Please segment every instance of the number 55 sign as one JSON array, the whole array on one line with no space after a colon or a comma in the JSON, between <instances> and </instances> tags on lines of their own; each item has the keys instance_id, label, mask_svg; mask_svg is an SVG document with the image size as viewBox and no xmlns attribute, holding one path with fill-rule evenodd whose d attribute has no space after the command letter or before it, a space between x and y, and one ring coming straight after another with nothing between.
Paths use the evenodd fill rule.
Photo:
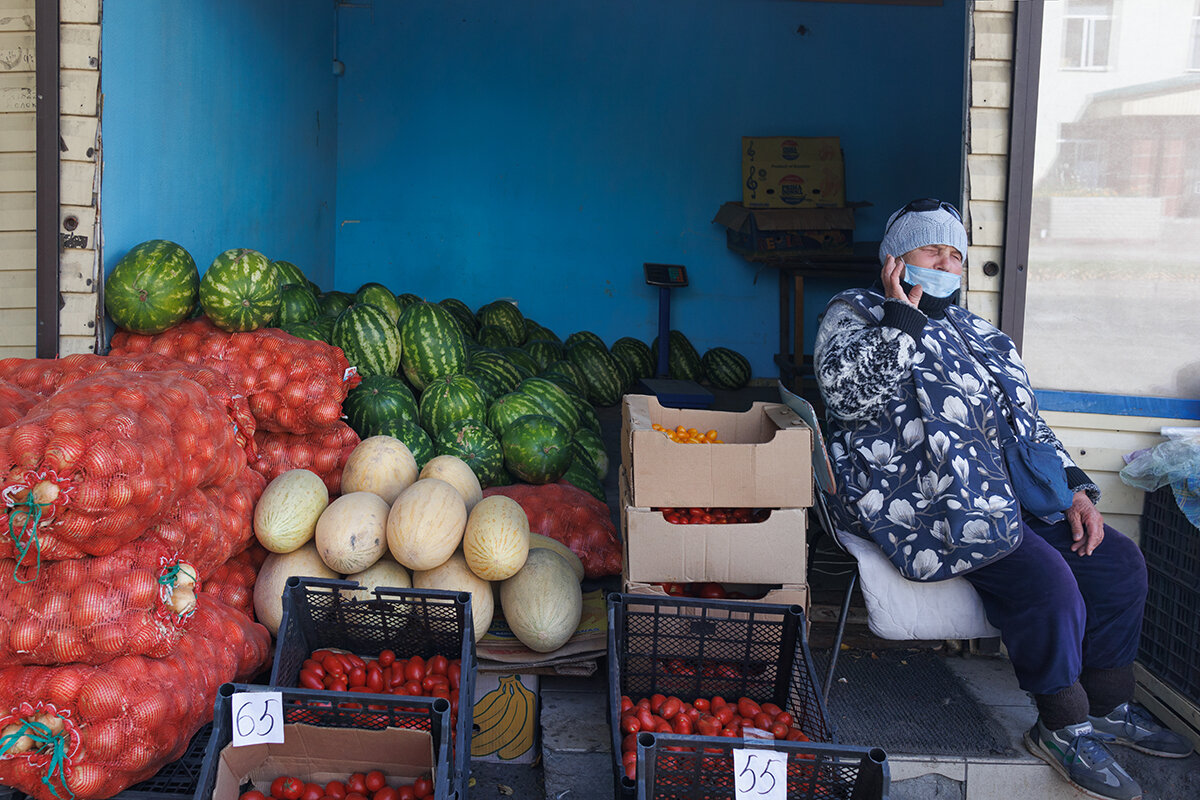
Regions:
<instances>
[{"instance_id":1,"label":"number 55 sign","mask_svg":"<svg viewBox=\"0 0 1200 800\"><path fill-rule=\"evenodd\" d=\"M282 701L280 692L241 692L233 694L231 706L232 746L268 743L284 743L282 719Z\"/></svg>"},{"instance_id":2,"label":"number 55 sign","mask_svg":"<svg viewBox=\"0 0 1200 800\"><path fill-rule=\"evenodd\" d=\"M766 750L746 749L733 749L735 780L735 800L783 800L787 797L786 788L786 753Z\"/></svg>"}]
</instances>

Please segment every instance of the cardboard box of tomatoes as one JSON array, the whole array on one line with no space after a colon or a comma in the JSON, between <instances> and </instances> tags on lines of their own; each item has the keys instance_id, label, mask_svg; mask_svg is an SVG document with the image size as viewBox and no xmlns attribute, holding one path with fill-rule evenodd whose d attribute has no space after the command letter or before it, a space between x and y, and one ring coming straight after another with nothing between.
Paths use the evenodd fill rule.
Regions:
<instances>
[{"instance_id":1,"label":"cardboard box of tomatoes","mask_svg":"<svg viewBox=\"0 0 1200 800\"><path fill-rule=\"evenodd\" d=\"M707 582L727 583L782 584L805 583L807 565L806 508L692 507L649 508L630 505L627 471L621 469L621 538L625 545L626 580L641 583L674 582L684 583Z\"/></svg>"},{"instance_id":2,"label":"cardboard box of tomatoes","mask_svg":"<svg viewBox=\"0 0 1200 800\"><path fill-rule=\"evenodd\" d=\"M806 423L785 404L756 402L744 413L664 407L653 395L627 395L623 398L621 444L622 464L629 474L631 504L640 507L728 507L801 508L813 505L812 457L813 435ZM693 428L702 433L715 429L719 443L677 443L652 426L656 424L668 429Z\"/></svg>"}]
</instances>

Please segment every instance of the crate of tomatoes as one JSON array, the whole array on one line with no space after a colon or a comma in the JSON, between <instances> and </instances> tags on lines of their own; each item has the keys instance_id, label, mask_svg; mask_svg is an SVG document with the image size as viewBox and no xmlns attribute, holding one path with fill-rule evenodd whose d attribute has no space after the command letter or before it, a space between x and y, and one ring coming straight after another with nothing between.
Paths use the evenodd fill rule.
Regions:
<instances>
[{"instance_id":1,"label":"crate of tomatoes","mask_svg":"<svg viewBox=\"0 0 1200 800\"><path fill-rule=\"evenodd\" d=\"M194 800L449 800L457 795L450 760L449 702L444 698L359 694L352 699L347 693L227 683L218 688L212 732ZM282 723L283 741L239 746L233 744L235 726L245 731L262 726L263 718L274 724L273 717L259 714L260 704L236 702L243 693L280 692L281 705L276 718ZM264 702L262 709L277 711Z\"/></svg>"},{"instance_id":2,"label":"crate of tomatoes","mask_svg":"<svg viewBox=\"0 0 1200 800\"><path fill-rule=\"evenodd\" d=\"M292 577L287 580L282 600L282 614L270 685L375 696L445 697L450 706L452 794L466 798L472 733L474 684L477 668L470 594L466 592L388 588L365 589L353 581Z\"/></svg>"},{"instance_id":3,"label":"crate of tomatoes","mask_svg":"<svg viewBox=\"0 0 1200 800\"><path fill-rule=\"evenodd\" d=\"M637 800L732 800L736 797L772 796L794 798L855 798L859 800L883 800L889 796L890 775L886 754L882 749L798 741L775 741L717 736L689 736L670 733L637 733ZM784 784L783 792L774 788Z\"/></svg>"},{"instance_id":4,"label":"crate of tomatoes","mask_svg":"<svg viewBox=\"0 0 1200 800\"><path fill-rule=\"evenodd\" d=\"M833 737L805 637L805 619L802 607L740 601L612 593L608 598L608 711L613 747L616 796L634 797L641 777L637 770L638 733L671 733L686 736L717 736L738 740L758 738L787 742L832 742Z\"/></svg>"}]
</instances>

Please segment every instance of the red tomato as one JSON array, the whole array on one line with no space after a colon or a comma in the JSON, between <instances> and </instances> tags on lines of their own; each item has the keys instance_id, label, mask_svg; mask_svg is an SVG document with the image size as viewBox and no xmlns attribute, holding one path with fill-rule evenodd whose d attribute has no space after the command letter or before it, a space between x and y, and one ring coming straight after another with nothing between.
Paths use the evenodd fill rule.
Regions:
<instances>
[{"instance_id":1,"label":"red tomato","mask_svg":"<svg viewBox=\"0 0 1200 800\"><path fill-rule=\"evenodd\" d=\"M384 681L382 672L377 669L375 670L368 670L366 677L366 688L373 693L381 693L384 689Z\"/></svg>"},{"instance_id":2,"label":"red tomato","mask_svg":"<svg viewBox=\"0 0 1200 800\"><path fill-rule=\"evenodd\" d=\"M633 708L633 703L631 699L626 695L622 695L620 702L620 709L622 713L626 712Z\"/></svg>"},{"instance_id":3,"label":"red tomato","mask_svg":"<svg viewBox=\"0 0 1200 800\"><path fill-rule=\"evenodd\" d=\"M251 790L241 794L238 800L267 800L267 796L259 790Z\"/></svg>"},{"instance_id":4,"label":"red tomato","mask_svg":"<svg viewBox=\"0 0 1200 800\"><path fill-rule=\"evenodd\" d=\"M340 800L346 796L347 792L345 784L340 781L332 781L327 783L325 789L325 794L330 797Z\"/></svg>"},{"instance_id":5,"label":"red tomato","mask_svg":"<svg viewBox=\"0 0 1200 800\"><path fill-rule=\"evenodd\" d=\"M696 729L700 735L707 736L714 736L718 735L722 727L720 720L716 717L710 714L703 714L696 723Z\"/></svg>"},{"instance_id":6,"label":"red tomato","mask_svg":"<svg viewBox=\"0 0 1200 800\"><path fill-rule=\"evenodd\" d=\"M761 711L753 717L753 727L755 727L765 731L769 731L774 723L771 715Z\"/></svg>"},{"instance_id":7,"label":"red tomato","mask_svg":"<svg viewBox=\"0 0 1200 800\"><path fill-rule=\"evenodd\" d=\"M423 696L423 688L418 680L408 680L401 688L401 693L410 696Z\"/></svg>"},{"instance_id":8,"label":"red tomato","mask_svg":"<svg viewBox=\"0 0 1200 800\"><path fill-rule=\"evenodd\" d=\"M393 664L396 660L394 652L388 649L386 649L381 651L377 659L378 662L381 667L387 667Z\"/></svg>"},{"instance_id":9,"label":"red tomato","mask_svg":"<svg viewBox=\"0 0 1200 800\"><path fill-rule=\"evenodd\" d=\"M416 779L413 784L413 789L417 797L422 797L433 792L433 782L427 777L423 776Z\"/></svg>"},{"instance_id":10,"label":"red tomato","mask_svg":"<svg viewBox=\"0 0 1200 800\"><path fill-rule=\"evenodd\" d=\"M642 729L641 720L636 715L628 714L621 717L620 724L621 730L627 734L635 734Z\"/></svg>"},{"instance_id":11,"label":"red tomato","mask_svg":"<svg viewBox=\"0 0 1200 800\"><path fill-rule=\"evenodd\" d=\"M461 680L461 661L457 659L449 663L448 672L451 688L456 691L459 689Z\"/></svg>"},{"instance_id":12,"label":"red tomato","mask_svg":"<svg viewBox=\"0 0 1200 800\"><path fill-rule=\"evenodd\" d=\"M271 783L270 790L271 796L279 800L299 800L303 793L305 783L294 777L288 776L279 776Z\"/></svg>"},{"instance_id":13,"label":"red tomato","mask_svg":"<svg viewBox=\"0 0 1200 800\"><path fill-rule=\"evenodd\" d=\"M738 698L737 709L738 713L743 717L748 717L752 718L762 710L757 702L745 696Z\"/></svg>"},{"instance_id":14,"label":"red tomato","mask_svg":"<svg viewBox=\"0 0 1200 800\"><path fill-rule=\"evenodd\" d=\"M702 698L696 698L692 703L694 708L702 713L705 713L709 711L711 707L711 703L708 699Z\"/></svg>"},{"instance_id":15,"label":"red tomato","mask_svg":"<svg viewBox=\"0 0 1200 800\"><path fill-rule=\"evenodd\" d=\"M673 696L668 698L663 702L658 710L658 714L666 720L670 720L679 714L681 707L681 702L678 697Z\"/></svg>"},{"instance_id":16,"label":"red tomato","mask_svg":"<svg viewBox=\"0 0 1200 800\"><path fill-rule=\"evenodd\" d=\"M349 792L344 800L368 800L365 795L357 792Z\"/></svg>"},{"instance_id":17,"label":"red tomato","mask_svg":"<svg viewBox=\"0 0 1200 800\"><path fill-rule=\"evenodd\" d=\"M765 702L760 704L762 711L768 714L773 718L777 717L782 711L775 703Z\"/></svg>"},{"instance_id":18,"label":"red tomato","mask_svg":"<svg viewBox=\"0 0 1200 800\"><path fill-rule=\"evenodd\" d=\"M379 770L372 770L367 773L365 777L365 784L368 791L373 793L378 791L386 785L386 780L383 772Z\"/></svg>"},{"instance_id":19,"label":"red tomato","mask_svg":"<svg viewBox=\"0 0 1200 800\"><path fill-rule=\"evenodd\" d=\"M775 717L774 722L781 723L790 727L793 723L793 718L790 713L781 711Z\"/></svg>"},{"instance_id":20,"label":"red tomato","mask_svg":"<svg viewBox=\"0 0 1200 800\"><path fill-rule=\"evenodd\" d=\"M427 664L427 674L446 675L449 665L449 660L444 656L439 654L430 658Z\"/></svg>"},{"instance_id":21,"label":"red tomato","mask_svg":"<svg viewBox=\"0 0 1200 800\"><path fill-rule=\"evenodd\" d=\"M790 729L789 726L779 722L774 722L769 729L774 739L778 740L785 739Z\"/></svg>"},{"instance_id":22,"label":"red tomato","mask_svg":"<svg viewBox=\"0 0 1200 800\"><path fill-rule=\"evenodd\" d=\"M320 800L325 794L324 788L320 784L309 782L304 783L304 789L301 795L301 800Z\"/></svg>"},{"instance_id":23,"label":"red tomato","mask_svg":"<svg viewBox=\"0 0 1200 800\"><path fill-rule=\"evenodd\" d=\"M658 714L663 704L667 699L665 695L657 693L650 696L650 708L653 713Z\"/></svg>"},{"instance_id":24,"label":"red tomato","mask_svg":"<svg viewBox=\"0 0 1200 800\"><path fill-rule=\"evenodd\" d=\"M399 796L398 790L394 787L385 785L373 794L371 800L398 800Z\"/></svg>"},{"instance_id":25,"label":"red tomato","mask_svg":"<svg viewBox=\"0 0 1200 800\"><path fill-rule=\"evenodd\" d=\"M314 671L306 668L301 670L299 674L299 687L307 689L325 689L326 687L321 675L316 674Z\"/></svg>"},{"instance_id":26,"label":"red tomato","mask_svg":"<svg viewBox=\"0 0 1200 800\"><path fill-rule=\"evenodd\" d=\"M423 679L425 674L425 664L423 659L419 655L413 657L409 660L405 670L405 674L406 680L413 681L419 681Z\"/></svg>"},{"instance_id":27,"label":"red tomato","mask_svg":"<svg viewBox=\"0 0 1200 800\"><path fill-rule=\"evenodd\" d=\"M348 794L355 793L366 795L367 791L366 782L366 777L364 773L357 772L350 775L346 783Z\"/></svg>"},{"instance_id":28,"label":"red tomato","mask_svg":"<svg viewBox=\"0 0 1200 800\"><path fill-rule=\"evenodd\" d=\"M347 682L349 687L365 686L366 682L366 671L363 667L354 666L349 669L347 675Z\"/></svg>"},{"instance_id":29,"label":"red tomato","mask_svg":"<svg viewBox=\"0 0 1200 800\"><path fill-rule=\"evenodd\" d=\"M694 728L692 718L685 714L678 714L673 722L673 732L680 735L689 735L693 733Z\"/></svg>"},{"instance_id":30,"label":"red tomato","mask_svg":"<svg viewBox=\"0 0 1200 800\"><path fill-rule=\"evenodd\" d=\"M411 785L406 785L398 788L398 800L416 800L416 795Z\"/></svg>"}]
</instances>

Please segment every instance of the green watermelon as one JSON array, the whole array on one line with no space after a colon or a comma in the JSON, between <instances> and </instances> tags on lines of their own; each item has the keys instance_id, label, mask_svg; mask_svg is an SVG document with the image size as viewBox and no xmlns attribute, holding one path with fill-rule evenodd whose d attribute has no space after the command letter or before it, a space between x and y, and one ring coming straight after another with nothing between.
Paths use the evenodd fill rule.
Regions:
<instances>
[{"instance_id":1,"label":"green watermelon","mask_svg":"<svg viewBox=\"0 0 1200 800\"><path fill-rule=\"evenodd\" d=\"M628 365L635 379L654 377L656 370L656 355L646 343L633 337L622 337L613 343L611 351L614 356Z\"/></svg>"},{"instance_id":2,"label":"green watermelon","mask_svg":"<svg viewBox=\"0 0 1200 800\"><path fill-rule=\"evenodd\" d=\"M619 403L622 395L622 378L615 363L614 358L604 346L582 337L567 349L567 359L583 373L586 385L584 388L587 399L595 405L604 406L611 406Z\"/></svg>"},{"instance_id":3,"label":"green watermelon","mask_svg":"<svg viewBox=\"0 0 1200 800\"><path fill-rule=\"evenodd\" d=\"M373 305L364 303L356 303L347 308L338 316L333 329L332 344L342 349L349 363L357 368L360 378L375 375L393 376L397 373L402 353L400 333L384 311Z\"/></svg>"},{"instance_id":4,"label":"green watermelon","mask_svg":"<svg viewBox=\"0 0 1200 800\"><path fill-rule=\"evenodd\" d=\"M591 494L602 502L606 502L606 495L602 483L594 476L594 466L586 460L586 456L582 458L575 458L561 478L568 483Z\"/></svg>"},{"instance_id":5,"label":"green watermelon","mask_svg":"<svg viewBox=\"0 0 1200 800\"><path fill-rule=\"evenodd\" d=\"M417 423L403 419L389 419L382 423L379 432L375 435L388 435L401 441L406 445L413 455L419 468L423 468L427 462L436 455L434 444L428 433Z\"/></svg>"},{"instance_id":6,"label":"green watermelon","mask_svg":"<svg viewBox=\"0 0 1200 800\"><path fill-rule=\"evenodd\" d=\"M473 379L488 396L493 399L514 390L523 377L521 371L517 369L507 357L495 351L487 349L480 349L475 351L468 357L466 374Z\"/></svg>"},{"instance_id":7,"label":"green watermelon","mask_svg":"<svg viewBox=\"0 0 1200 800\"><path fill-rule=\"evenodd\" d=\"M579 391L583 391L586 384L586 380L583 374L577 367L564 357L564 358L549 365L544 372L554 372L559 373L569 378L570 380Z\"/></svg>"},{"instance_id":8,"label":"green watermelon","mask_svg":"<svg viewBox=\"0 0 1200 800\"><path fill-rule=\"evenodd\" d=\"M611 361L615 368L618 376L622 394L629 392L633 385L636 379L629 365L624 361L616 356L612 356Z\"/></svg>"},{"instance_id":9,"label":"green watermelon","mask_svg":"<svg viewBox=\"0 0 1200 800\"><path fill-rule=\"evenodd\" d=\"M280 326L285 332L298 338L315 341L320 341L328 343L331 333L331 328L328 330L317 324L315 320L303 322ZM328 320L331 324L333 319L326 317L319 317Z\"/></svg>"},{"instance_id":10,"label":"green watermelon","mask_svg":"<svg viewBox=\"0 0 1200 800\"><path fill-rule=\"evenodd\" d=\"M283 260L276 260L272 262L275 266L280 276L281 285L294 284L304 286L310 289L314 296L320 295L320 289L314 282L307 278L297 265L291 262Z\"/></svg>"},{"instance_id":11,"label":"green watermelon","mask_svg":"<svg viewBox=\"0 0 1200 800\"><path fill-rule=\"evenodd\" d=\"M524 379L517 387L517 391L530 396L538 403L543 413L559 422L572 434L577 428L579 422L578 413L573 402L563 389L552 381L537 377Z\"/></svg>"},{"instance_id":12,"label":"green watermelon","mask_svg":"<svg viewBox=\"0 0 1200 800\"><path fill-rule=\"evenodd\" d=\"M482 345L486 347L493 348L508 347L513 345L511 338L505 329L497 325L480 325L475 334L476 340Z\"/></svg>"},{"instance_id":13,"label":"green watermelon","mask_svg":"<svg viewBox=\"0 0 1200 800\"><path fill-rule=\"evenodd\" d=\"M524 321L525 335L525 341L541 339L547 340L562 344L560 337L548 328L526 317Z\"/></svg>"},{"instance_id":14,"label":"green watermelon","mask_svg":"<svg viewBox=\"0 0 1200 800\"><path fill-rule=\"evenodd\" d=\"M158 334L189 317L196 305L200 279L194 259L181 245L165 240L150 240L134 246L118 262L105 281L104 287L106 311L118 327L139 334Z\"/></svg>"},{"instance_id":15,"label":"green watermelon","mask_svg":"<svg viewBox=\"0 0 1200 800\"><path fill-rule=\"evenodd\" d=\"M555 482L565 474L573 458L570 433L559 423L546 415L527 415L514 420L501 436L505 467L517 478L527 483L542 484Z\"/></svg>"},{"instance_id":16,"label":"green watermelon","mask_svg":"<svg viewBox=\"0 0 1200 800\"><path fill-rule=\"evenodd\" d=\"M424 302L424 299L412 293L400 293L395 296L397 303L401 306L402 310L415 303Z\"/></svg>"},{"instance_id":17,"label":"green watermelon","mask_svg":"<svg viewBox=\"0 0 1200 800\"><path fill-rule=\"evenodd\" d=\"M479 324L474 314L464 302L452 297L442 299L438 304L450 311L462 328L464 335L470 338L475 338L478 331Z\"/></svg>"},{"instance_id":18,"label":"green watermelon","mask_svg":"<svg viewBox=\"0 0 1200 800\"><path fill-rule=\"evenodd\" d=\"M498 435L502 435L511 423L522 416L544 413L540 404L530 395L515 391L500 396L490 404L486 417L487 425Z\"/></svg>"},{"instance_id":19,"label":"green watermelon","mask_svg":"<svg viewBox=\"0 0 1200 800\"><path fill-rule=\"evenodd\" d=\"M595 466L595 477L601 481L606 477L610 465L608 454L601 436L590 429L581 427L573 433L573 445L577 459L581 453Z\"/></svg>"},{"instance_id":20,"label":"green watermelon","mask_svg":"<svg viewBox=\"0 0 1200 800\"><path fill-rule=\"evenodd\" d=\"M436 378L422 391L418 404L418 415L421 426L434 438L453 421L469 418L486 420L487 402L484 394L473 380L465 375L459 374Z\"/></svg>"},{"instance_id":21,"label":"green watermelon","mask_svg":"<svg viewBox=\"0 0 1200 800\"><path fill-rule=\"evenodd\" d=\"M562 359L564 351L563 344L554 341L542 339L528 340L521 346L537 363L539 371L546 368L549 364Z\"/></svg>"},{"instance_id":22,"label":"green watermelon","mask_svg":"<svg viewBox=\"0 0 1200 800\"><path fill-rule=\"evenodd\" d=\"M276 323L281 327L310 321L319 315L320 310L315 296L307 285L290 283L282 285L281 294L281 304Z\"/></svg>"},{"instance_id":23,"label":"green watermelon","mask_svg":"<svg viewBox=\"0 0 1200 800\"><path fill-rule=\"evenodd\" d=\"M737 390L747 385L751 377L751 368L748 359L736 351L725 347L714 347L705 352L701 359L704 374L712 385L722 389Z\"/></svg>"},{"instance_id":24,"label":"green watermelon","mask_svg":"<svg viewBox=\"0 0 1200 800\"><path fill-rule=\"evenodd\" d=\"M256 330L269 324L278 314L281 301L281 285L278 272L270 260L260 252L244 248L227 250L216 257L200 281L199 290L200 303L206 315L219 327L226 331L237 332Z\"/></svg>"},{"instance_id":25,"label":"green watermelon","mask_svg":"<svg viewBox=\"0 0 1200 800\"><path fill-rule=\"evenodd\" d=\"M571 391L577 393L581 391L579 384L576 383L572 374L555 367L550 367L540 372L537 376L552 381L566 391ZM558 363L567 363L565 362L555 362Z\"/></svg>"},{"instance_id":26,"label":"green watermelon","mask_svg":"<svg viewBox=\"0 0 1200 800\"><path fill-rule=\"evenodd\" d=\"M332 290L318 295L318 304L322 314L335 319L347 308L355 302L354 295L340 291Z\"/></svg>"},{"instance_id":27,"label":"green watermelon","mask_svg":"<svg viewBox=\"0 0 1200 800\"><path fill-rule=\"evenodd\" d=\"M668 346L668 376L673 379L699 381L703 379L704 373L699 354L691 343L683 333L673 329L669 331ZM658 342L658 336L651 344L652 351L657 354Z\"/></svg>"},{"instance_id":28,"label":"green watermelon","mask_svg":"<svg viewBox=\"0 0 1200 800\"><path fill-rule=\"evenodd\" d=\"M434 442L435 451L439 455L454 455L469 465L483 488L490 486L498 479L503 468L503 451L499 439L491 429L477 419L467 418L453 421L439 432Z\"/></svg>"},{"instance_id":29,"label":"green watermelon","mask_svg":"<svg viewBox=\"0 0 1200 800\"><path fill-rule=\"evenodd\" d=\"M581 341L589 341L602 347L607 351L608 347L598 335L590 331L583 330L575 332L569 335L564 342L565 349L569 349Z\"/></svg>"},{"instance_id":30,"label":"green watermelon","mask_svg":"<svg viewBox=\"0 0 1200 800\"><path fill-rule=\"evenodd\" d=\"M355 302L371 304L386 312L393 325L398 321L402 308L394 294L383 284L375 282L368 282L359 287L355 295Z\"/></svg>"},{"instance_id":31,"label":"green watermelon","mask_svg":"<svg viewBox=\"0 0 1200 800\"><path fill-rule=\"evenodd\" d=\"M411 303L403 312L399 320L399 330L402 343L402 358L401 365L405 376L418 391L423 391L434 379L460 374L465 370L467 359L465 341L462 331L452 314L442 306L424 301Z\"/></svg>"},{"instance_id":32,"label":"green watermelon","mask_svg":"<svg viewBox=\"0 0 1200 800\"><path fill-rule=\"evenodd\" d=\"M363 439L380 434L386 422L399 419L415 422L419 420L417 402L407 383L396 377L381 375L373 375L365 378L348 392L343 404L343 411L348 425Z\"/></svg>"},{"instance_id":33,"label":"green watermelon","mask_svg":"<svg viewBox=\"0 0 1200 800\"><path fill-rule=\"evenodd\" d=\"M525 332L524 317L515 304L505 300L496 300L483 306L477 310L476 315L481 327L485 325L495 325L505 330L513 345L519 345L525 341Z\"/></svg>"},{"instance_id":34,"label":"green watermelon","mask_svg":"<svg viewBox=\"0 0 1200 800\"><path fill-rule=\"evenodd\" d=\"M572 400L576 403L576 407L579 414L580 421L578 430L587 429L597 434L601 434L601 424L593 406L583 396L572 396Z\"/></svg>"},{"instance_id":35,"label":"green watermelon","mask_svg":"<svg viewBox=\"0 0 1200 800\"><path fill-rule=\"evenodd\" d=\"M527 352L516 346L509 347L501 347L496 350L509 359L522 373L522 378L531 377L540 371L540 367L534 359Z\"/></svg>"}]
</instances>

